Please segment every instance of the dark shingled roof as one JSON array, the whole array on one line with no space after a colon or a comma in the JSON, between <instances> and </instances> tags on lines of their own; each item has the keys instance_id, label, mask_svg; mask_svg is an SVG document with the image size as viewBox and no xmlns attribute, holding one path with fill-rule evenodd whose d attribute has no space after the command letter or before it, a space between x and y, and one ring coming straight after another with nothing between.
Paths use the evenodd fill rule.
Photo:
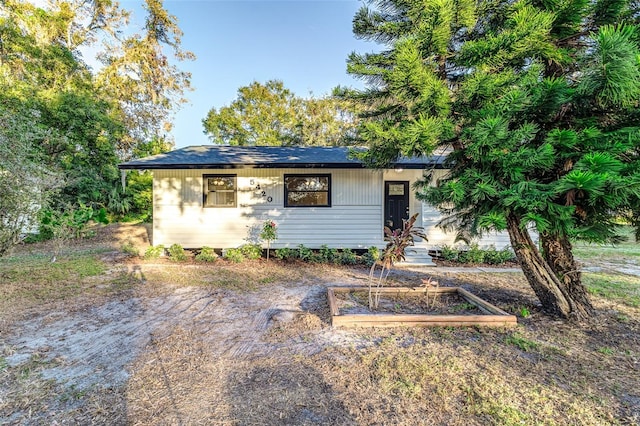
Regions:
<instances>
[{"instance_id":1,"label":"dark shingled roof","mask_svg":"<svg viewBox=\"0 0 640 426\"><path fill-rule=\"evenodd\" d=\"M349 156L349 147L284 147L207 145L205 146L192 146L119 164L119 169L210 169L233 168L361 168L365 167L362 162ZM402 158L391 166L409 169L421 169L427 167L442 167L444 155L416 158Z\"/></svg>"}]
</instances>

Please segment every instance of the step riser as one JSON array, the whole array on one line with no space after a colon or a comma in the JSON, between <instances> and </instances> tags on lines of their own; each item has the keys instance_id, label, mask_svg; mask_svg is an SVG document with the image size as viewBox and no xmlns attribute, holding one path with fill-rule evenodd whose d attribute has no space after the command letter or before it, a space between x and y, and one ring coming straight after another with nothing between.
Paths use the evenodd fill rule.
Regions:
<instances>
[{"instance_id":1,"label":"step riser","mask_svg":"<svg viewBox=\"0 0 640 426\"><path fill-rule=\"evenodd\" d=\"M432 258L428 254L428 250L425 248L416 247L406 250L405 255L405 260L396 264L399 266L429 266L433 267L436 266L433 262Z\"/></svg>"}]
</instances>

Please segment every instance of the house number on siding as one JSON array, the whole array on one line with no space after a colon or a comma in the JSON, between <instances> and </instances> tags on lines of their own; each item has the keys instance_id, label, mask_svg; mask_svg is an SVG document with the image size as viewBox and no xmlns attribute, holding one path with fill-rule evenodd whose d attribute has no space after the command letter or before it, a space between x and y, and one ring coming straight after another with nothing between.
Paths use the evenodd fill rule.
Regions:
<instances>
[{"instance_id":1,"label":"house number on siding","mask_svg":"<svg viewBox=\"0 0 640 426\"><path fill-rule=\"evenodd\" d=\"M259 191L261 197L266 197L267 202L269 202L269 203L273 201L273 199L271 196L267 196L266 191L262 190L261 186L258 182L257 186L256 183L254 179L251 179L250 181L250 185L256 185L255 188L256 191Z\"/></svg>"}]
</instances>

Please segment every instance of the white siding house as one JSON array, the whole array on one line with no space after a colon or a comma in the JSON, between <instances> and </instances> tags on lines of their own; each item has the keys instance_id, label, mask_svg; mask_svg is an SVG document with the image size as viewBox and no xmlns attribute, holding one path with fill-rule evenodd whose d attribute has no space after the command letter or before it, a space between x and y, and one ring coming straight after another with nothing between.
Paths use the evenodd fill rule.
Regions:
<instances>
[{"instance_id":1,"label":"white siding house","mask_svg":"<svg viewBox=\"0 0 640 426\"><path fill-rule=\"evenodd\" d=\"M388 170L368 170L357 160L349 158L347 148L235 147L213 145L187 148L122 164L121 169L149 169L153 171L153 245L178 243L187 248L213 247L222 248L237 247L255 238L266 220L273 220L278 226L278 237L271 247L295 247L301 244L311 248L319 248L322 244L334 248L366 249L371 246L384 247L383 230L385 223L397 225L414 213L420 213L418 224L424 226L429 240L416 243L418 247L433 248L454 242L454 235L445 233L435 226L441 218L436 209L417 200L411 186L421 178L425 169L436 169L440 165L428 159L400 161ZM495 244L499 248L509 244L504 234L483 239L481 245ZM447 171L434 170L432 184Z\"/></svg>"}]
</instances>

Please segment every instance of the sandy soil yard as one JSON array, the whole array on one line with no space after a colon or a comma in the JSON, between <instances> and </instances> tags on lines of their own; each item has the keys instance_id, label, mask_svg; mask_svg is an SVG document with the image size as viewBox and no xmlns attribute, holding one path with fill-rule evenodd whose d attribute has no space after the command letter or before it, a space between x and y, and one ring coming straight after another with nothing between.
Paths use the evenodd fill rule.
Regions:
<instances>
[{"instance_id":1,"label":"sandy soil yard","mask_svg":"<svg viewBox=\"0 0 640 426\"><path fill-rule=\"evenodd\" d=\"M332 330L326 296L326 285L365 285L368 269L259 260L236 264L221 260L211 264L147 261L126 256L119 249L127 242L144 249L147 235L144 226L110 226L99 230L97 237L74 244L52 265L46 244L23 246L0 263L0 424L94 424L365 425L374 424L415 425L556 424L561 425L640 424L640 276L640 251L631 246L622 255L590 256L588 247L582 255L589 272L584 275L599 313L590 323L574 324L545 317L521 273L450 273L435 269L397 271L391 275L396 285L418 285L429 276L443 285L460 285L519 318L516 329L449 328Z\"/></svg>"}]
</instances>

